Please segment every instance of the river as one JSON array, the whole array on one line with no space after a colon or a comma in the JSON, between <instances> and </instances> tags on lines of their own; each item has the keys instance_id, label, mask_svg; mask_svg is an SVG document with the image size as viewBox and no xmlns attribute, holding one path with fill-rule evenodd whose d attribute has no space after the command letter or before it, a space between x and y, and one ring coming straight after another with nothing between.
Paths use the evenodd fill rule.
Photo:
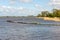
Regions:
<instances>
[{"instance_id":1,"label":"river","mask_svg":"<svg viewBox=\"0 0 60 40\"><path fill-rule=\"evenodd\" d=\"M1 17L3 18L0 18L0 40L60 40L60 26L58 25L59 26L53 25L45 25L31 24L26 24L12 23L6 22L6 20L10 20L24 22L39 22L43 24L60 24L60 22L50 21L46 21L41 18L42 19L31 17L16 17L18 18L14 17L7 17L9 18L5 17Z\"/></svg>"}]
</instances>

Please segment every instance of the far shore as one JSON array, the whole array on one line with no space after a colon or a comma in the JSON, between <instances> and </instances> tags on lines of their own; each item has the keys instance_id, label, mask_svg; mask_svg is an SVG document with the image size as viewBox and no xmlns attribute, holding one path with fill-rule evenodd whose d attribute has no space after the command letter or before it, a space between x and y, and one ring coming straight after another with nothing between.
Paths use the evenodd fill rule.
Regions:
<instances>
[{"instance_id":1,"label":"far shore","mask_svg":"<svg viewBox=\"0 0 60 40\"><path fill-rule=\"evenodd\" d=\"M39 18L43 18L45 20L57 21L60 21L60 18L54 17L55 18L49 17L36 17Z\"/></svg>"},{"instance_id":2,"label":"far shore","mask_svg":"<svg viewBox=\"0 0 60 40\"><path fill-rule=\"evenodd\" d=\"M41 17L31 16L37 18L42 18L44 20L48 20L60 22L60 18L56 17ZM29 17L27 16L0 16L1 19L1 17L5 18L3 17L9 17L7 18L12 17Z\"/></svg>"}]
</instances>

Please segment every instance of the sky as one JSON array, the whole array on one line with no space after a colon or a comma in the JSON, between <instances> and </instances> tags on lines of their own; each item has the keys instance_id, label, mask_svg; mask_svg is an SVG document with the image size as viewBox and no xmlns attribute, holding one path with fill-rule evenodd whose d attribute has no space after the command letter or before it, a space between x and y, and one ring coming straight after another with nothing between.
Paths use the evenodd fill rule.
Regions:
<instances>
[{"instance_id":1,"label":"sky","mask_svg":"<svg viewBox=\"0 0 60 40\"><path fill-rule=\"evenodd\" d=\"M0 16L22 16L35 15L39 14L41 11L48 11L46 10L50 11L54 8L58 8L59 10L60 6L60 0L0 0Z\"/></svg>"}]
</instances>

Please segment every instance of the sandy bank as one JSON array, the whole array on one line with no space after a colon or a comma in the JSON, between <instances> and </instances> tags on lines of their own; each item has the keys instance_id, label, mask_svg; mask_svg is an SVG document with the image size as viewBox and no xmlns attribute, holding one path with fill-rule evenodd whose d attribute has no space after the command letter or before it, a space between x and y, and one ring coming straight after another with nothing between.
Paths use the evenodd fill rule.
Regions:
<instances>
[{"instance_id":1,"label":"sandy bank","mask_svg":"<svg viewBox=\"0 0 60 40\"><path fill-rule=\"evenodd\" d=\"M57 21L60 21L60 18L54 17L56 18L44 17L37 17L39 18L43 18L45 20Z\"/></svg>"}]
</instances>

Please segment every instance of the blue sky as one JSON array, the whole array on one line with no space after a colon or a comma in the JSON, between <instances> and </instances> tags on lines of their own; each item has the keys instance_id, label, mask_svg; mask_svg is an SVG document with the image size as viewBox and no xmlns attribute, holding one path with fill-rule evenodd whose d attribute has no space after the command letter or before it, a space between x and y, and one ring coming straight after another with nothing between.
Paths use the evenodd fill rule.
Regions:
<instances>
[{"instance_id":1,"label":"blue sky","mask_svg":"<svg viewBox=\"0 0 60 40\"><path fill-rule=\"evenodd\" d=\"M0 16L23 16L32 15L36 15L42 11L46 10L50 11L54 8L60 8L59 4L60 6L60 1L58 0L0 0Z\"/></svg>"}]
</instances>

